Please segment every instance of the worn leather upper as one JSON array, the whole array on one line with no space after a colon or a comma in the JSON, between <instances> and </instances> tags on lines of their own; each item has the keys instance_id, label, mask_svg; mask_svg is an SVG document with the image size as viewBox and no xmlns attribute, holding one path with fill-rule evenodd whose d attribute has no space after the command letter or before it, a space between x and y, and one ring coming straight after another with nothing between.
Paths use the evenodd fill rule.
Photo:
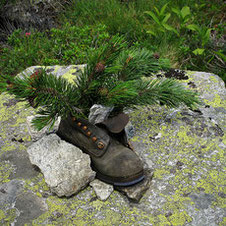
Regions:
<instances>
[{"instance_id":1,"label":"worn leather upper","mask_svg":"<svg viewBox=\"0 0 226 226\"><path fill-rule=\"evenodd\" d=\"M66 140L82 149L85 153L89 154L92 160L92 165L95 169L97 171L97 175L99 175L107 181L114 182L129 182L135 180L143 175L143 165L136 153L118 140L117 137L111 136L112 132L111 134L106 128L100 128L97 126L92 124L85 120L81 119L78 120L70 116L69 118L61 121L57 134L62 137Z\"/></svg>"}]
</instances>

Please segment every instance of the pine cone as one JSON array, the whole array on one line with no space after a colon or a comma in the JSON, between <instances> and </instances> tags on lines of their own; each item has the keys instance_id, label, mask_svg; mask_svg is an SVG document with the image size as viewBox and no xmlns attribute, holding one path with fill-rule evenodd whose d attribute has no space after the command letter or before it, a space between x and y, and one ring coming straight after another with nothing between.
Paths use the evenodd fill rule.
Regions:
<instances>
[{"instance_id":1,"label":"pine cone","mask_svg":"<svg viewBox=\"0 0 226 226\"><path fill-rule=\"evenodd\" d=\"M97 73L102 73L105 69L105 65L101 62L100 62L96 64L95 71Z\"/></svg>"},{"instance_id":2,"label":"pine cone","mask_svg":"<svg viewBox=\"0 0 226 226\"><path fill-rule=\"evenodd\" d=\"M108 93L108 89L106 88L100 88L99 90L99 94L102 96L106 96Z\"/></svg>"},{"instance_id":3,"label":"pine cone","mask_svg":"<svg viewBox=\"0 0 226 226\"><path fill-rule=\"evenodd\" d=\"M153 54L154 58L159 59L160 57L159 53L155 53Z\"/></svg>"}]
</instances>

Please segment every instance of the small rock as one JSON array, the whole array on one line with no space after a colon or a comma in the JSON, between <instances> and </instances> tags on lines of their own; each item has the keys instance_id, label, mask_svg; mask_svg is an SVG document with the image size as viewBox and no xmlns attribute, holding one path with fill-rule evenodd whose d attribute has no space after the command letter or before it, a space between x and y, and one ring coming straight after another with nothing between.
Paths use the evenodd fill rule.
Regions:
<instances>
[{"instance_id":1,"label":"small rock","mask_svg":"<svg viewBox=\"0 0 226 226\"><path fill-rule=\"evenodd\" d=\"M82 152L79 148L62 140L55 134L49 134L51 135L45 136L38 141L32 144L28 149L29 156L31 163L38 166L44 175L45 180L47 184L50 188L52 192L56 193L59 197L66 196L70 196L78 192L87 186L89 182L93 180L95 176L95 172L91 170L90 163L90 157Z\"/></svg>"},{"instance_id":2,"label":"small rock","mask_svg":"<svg viewBox=\"0 0 226 226\"><path fill-rule=\"evenodd\" d=\"M51 130L50 131L48 126L43 128L42 130L38 131L34 128L31 122L32 122L33 118L35 118L35 116L28 116L27 119L27 123L28 131L33 141L36 141L42 138L44 135L56 132L58 128L60 121L60 116L58 119L55 123L53 129Z\"/></svg>"},{"instance_id":3,"label":"small rock","mask_svg":"<svg viewBox=\"0 0 226 226\"><path fill-rule=\"evenodd\" d=\"M95 124L100 123L107 119L110 113L113 109L113 107L106 107L102 105L98 105L97 104L93 105L90 109L90 113L88 118L90 123L91 123Z\"/></svg>"},{"instance_id":4,"label":"small rock","mask_svg":"<svg viewBox=\"0 0 226 226\"><path fill-rule=\"evenodd\" d=\"M146 191L149 189L150 185L153 175L153 171L152 171L149 169L145 169L145 179L137 184L132 186L124 187L115 186L115 189L121 192L125 195L127 196L130 201L138 203Z\"/></svg>"},{"instance_id":5,"label":"small rock","mask_svg":"<svg viewBox=\"0 0 226 226\"><path fill-rule=\"evenodd\" d=\"M132 138L135 134L135 129L131 122L128 122L128 123L125 128L125 132L127 136L127 138L128 140Z\"/></svg>"},{"instance_id":6,"label":"small rock","mask_svg":"<svg viewBox=\"0 0 226 226\"><path fill-rule=\"evenodd\" d=\"M113 191L114 190L112 185L107 184L97 179L96 179L90 183L90 185L94 190L97 196L97 198L103 201L107 200L109 196L110 196Z\"/></svg>"}]
</instances>

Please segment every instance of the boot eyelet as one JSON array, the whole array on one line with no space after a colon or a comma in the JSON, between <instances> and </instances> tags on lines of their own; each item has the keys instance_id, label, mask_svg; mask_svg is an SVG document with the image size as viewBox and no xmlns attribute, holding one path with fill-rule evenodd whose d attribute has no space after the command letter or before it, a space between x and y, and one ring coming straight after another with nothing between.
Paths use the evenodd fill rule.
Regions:
<instances>
[{"instance_id":1,"label":"boot eyelet","mask_svg":"<svg viewBox=\"0 0 226 226\"><path fill-rule=\"evenodd\" d=\"M98 145L97 145L99 149L103 149L104 148L104 144L102 142L98 142Z\"/></svg>"},{"instance_id":2,"label":"boot eyelet","mask_svg":"<svg viewBox=\"0 0 226 226\"><path fill-rule=\"evenodd\" d=\"M89 131L85 134L88 136L92 135L91 134L91 132Z\"/></svg>"},{"instance_id":3,"label":"boot eyelet","mask_svg":"<svg viewBox=\"0 0 226 226\"><path fill-rule=\"evenodd\" d=\"M79 122L77 124L80 128L82 124L83 123Z\"/></svg>"},{"instance_id":4,"label":"boot eyelet","mask_svg":"<svg viewBox=\"0 0 226 226\"><path fill-rule=\"evenodd\" d=\"M93 138L92 136L92 140L94 143L97 139L98 138L94 136Z\"/></svg>"},{"instance_id":5,"label":"boot eyelet","mask_svg":"<svg viewBox=\"0 0 226 226\"><path fill-rule=\"evenodd\" d=\"M76 117L72 117L72 121L76 121Z\"/></svg>"},{"instance_id":6,"label":"boot eyelet","mask_svg":"<svg viewBox=\"0 0 226 226\"><path fill-rule=\"evenodd\" d=\"M87 126L83 126L82 128L84 131L87 130Z\"/></svg>"}]
</instances>

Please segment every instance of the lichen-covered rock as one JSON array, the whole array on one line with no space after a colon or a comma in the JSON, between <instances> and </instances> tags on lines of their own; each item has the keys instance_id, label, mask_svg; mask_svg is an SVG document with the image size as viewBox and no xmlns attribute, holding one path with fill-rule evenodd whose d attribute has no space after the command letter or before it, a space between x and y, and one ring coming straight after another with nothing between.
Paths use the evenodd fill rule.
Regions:
<instances>
[{"instance_id":1,"label":"lichen-covered rock","mask_svg":"<svg viewBox=\"0 0 226 226\"><path fill-rule=\"evenodd\" d=\"M24 76L29 76L33 74L35 72L41 69L45 69L47 73L50 73L56 76L57 77L61 77L67 79L69 82L74 83L75 78L76 80L76 75L77 75L83 71L86 64L82 64L84 65L76 65L62 66L58 65L50 66L32 66L26 69L16 76L22 78Z\"/></svg>"},{"instance_id":2,"label":"lichen-covered rock","mask_svg":"<svg viewBox=\"0 0 226 226\"><path fill-rule=\"evenodd\" d=\"M184 225L188 226L205 225L218 225L222 226L226 224L224 217L225 211L225 172L225 119L225 89L223 81L217 76L209 73L187 71L188 80L180 80L188 89L198 90L204 103L196 112L183 107L176 109L168 109L162 106L149 106L130 112L130 120L135 128L136 134L131 140L136 151L145 162L145 167L153 169L154 173L151 185L139 203L132 203L120 193L115 190L105 202L97 199L95 194L89 186L76 195L66 199L53 196L49 191L42 174L33 174L26 178L20 177L25 187L20 191L24 194L31 193L46 203L49 209L39 216L35 215L35 210L31 209L32 224L57 225L96 225ZM30 108L25 108L25 103L19 103L12 97L5 94L0 94L0 153L1 157L7 153L19 150L21 154L27 152L27 147L32 143L26 127L26 117L36 113ZM0 184L6 184L12 181L12 176L18 170L11 159L12 153L8 158L0 163ZM18 218L18 211L24 211L22 205L12 206L7 209L0 205L0 224L8 224L16 222ZM76 76L76 65L66 67L56 66L47 68L56 74L59 69L62 73L68 71L63 76L69 78L72 83ZM37 199L32 200L38 206ZM19 170L22 175L22 166ZM24 171L29 170L25 167ZM19 142L22 138L23 142Z\"/></svg>"},{"instance_id":3,"label":"lichen-covered rock","mask_svg":"<svg viewBox=\"0 0 226 226\"><path fill-rule=\"evenodd\" d=\"M29 156L31 163L39 167L43 174L46 182L50 188L52 192L56 193L59 197L66 196L70 196L78 192L87 186L87 184L93 180L95 176L95 172L91 170L90 163L90 159L88 155L83 153L80 149L75 146L68 143L62 140L55 134L51 134L44 137L38 141L32 144L28 149Z\"/></svg>"},{"instance_id":4,"label":"lichen-covered rock","mask_svg":"<svg viewBox=\"0 0 226 226\"><path fill-rule=\"evenodd\" d=\"M90 185L94 190L97 196L97 198L103 201L106 201L109 197L113 191L114 189L112 185L108 184L105 183L97 179L96 179L90 183Z\"/></svg>"}]
</instances>

